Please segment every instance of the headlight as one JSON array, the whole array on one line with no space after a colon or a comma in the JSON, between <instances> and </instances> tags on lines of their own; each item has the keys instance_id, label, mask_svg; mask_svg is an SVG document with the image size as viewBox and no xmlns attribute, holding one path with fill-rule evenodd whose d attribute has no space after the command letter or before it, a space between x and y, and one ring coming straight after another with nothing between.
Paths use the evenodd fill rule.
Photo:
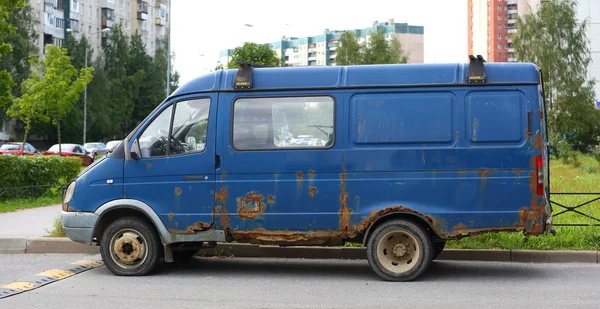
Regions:
<instances>
[{"instance_id":1,"label":"headlight","mask_svg":"<svg viewBox=\"0 0 600 309\"><path fill-rule=\"evenodd\" d=\"M63 199L63 206L66 206L71 200L75 189L76 187L76 181L72 181L74 182L71 182L69 186L68 186ZM64 210L65 207L63 207Z\"/></svg>"}]
</instances>

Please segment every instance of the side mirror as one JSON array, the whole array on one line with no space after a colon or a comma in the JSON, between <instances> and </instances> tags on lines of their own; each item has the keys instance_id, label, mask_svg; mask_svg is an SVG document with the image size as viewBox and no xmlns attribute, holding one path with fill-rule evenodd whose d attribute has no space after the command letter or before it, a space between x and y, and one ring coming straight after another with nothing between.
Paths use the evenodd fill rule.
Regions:
<instances>
[{"instance_id":1,"label":"side mirror","mask_svg":"<svg viewBox=\"0 0 600 309\"><path fill-rule=\"evenodd\" d=\"M140 158L138 153L134 151L133 150L130 154L132 160L139 160Z\"/></svg>"}]
</instances>

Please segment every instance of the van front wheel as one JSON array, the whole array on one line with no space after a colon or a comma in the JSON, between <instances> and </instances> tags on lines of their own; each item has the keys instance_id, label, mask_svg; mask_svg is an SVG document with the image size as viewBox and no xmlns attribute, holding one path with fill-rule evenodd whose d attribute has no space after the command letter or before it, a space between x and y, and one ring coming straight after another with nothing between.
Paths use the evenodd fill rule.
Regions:
<instances>
[{"instance_id":1,"label":"van front wheel","mask_svg":"<svg viewBox=\"0 0 600 309\"><path fill-rule=\"evenodd\" d=\"M101 240L100 251L103 260L108 269L117 275L124 276L142 276L150 273L158 264L160 260L161 247L161 243L153 227L145 221L135 217L125 217L117 220L111 223L104 232Z\"/></svg>"},{"instance_id":2,"label":"van front wheel","mask_svg":"<svg viewBox=\"0 0 600 309\"><path fill-rule=\"evenodd\" d=\"M433 243L424 230L416 224L407 220L400 219L385 222L378 226L368 240L367 245L367 255L368 261L373 271L384 280L393 281L410 281L414 280L425 272L431 263L434 253Z\"/></svg>"}]
</instances>

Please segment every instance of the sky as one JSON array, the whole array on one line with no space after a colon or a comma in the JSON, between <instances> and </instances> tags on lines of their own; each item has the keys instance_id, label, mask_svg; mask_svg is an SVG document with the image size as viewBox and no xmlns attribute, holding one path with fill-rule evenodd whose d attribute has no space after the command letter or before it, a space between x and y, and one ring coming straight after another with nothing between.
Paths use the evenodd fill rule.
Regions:
<instances>
[{"instance_id":1,"label":"sky","mask_svg":"<svg viewBox=\"0 0 600 309\"><path fill-rule=\"evenodd\" d=\"M261 43L269 43L277 40L283 36L303 37L321 34L327 29L334 30L359 29L371 26L374 21L386 21L393 18L395 22L406 22L411 25L424 26L424 55L426 63L467 62L467 0L372 0L353 3L348 0L320 0L284 1L260 0L249 1L233 0L222 1L212 0L172 0L171 40L171 49L175 57L173 65L180 75L180 85L215 68L221 50L238 47L246 41ZM249 24L254 27L245 27Z\"/></svg>"}]
</instances>

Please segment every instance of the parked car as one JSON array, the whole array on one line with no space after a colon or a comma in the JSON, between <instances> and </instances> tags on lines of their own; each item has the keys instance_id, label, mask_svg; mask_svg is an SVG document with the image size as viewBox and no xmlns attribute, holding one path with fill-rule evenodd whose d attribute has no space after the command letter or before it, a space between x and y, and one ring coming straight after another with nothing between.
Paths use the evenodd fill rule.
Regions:
<instances>
[{"instance_id":1,"label":"parked car","mask_svg":"<svg viewBox=\"0 0 600 309\"><path fill-rule=\"evenodd\" d=\"M81 145L75 144L61 144L60 153L65 157L77 157L82 159L82 166L87 166L93 163L94 159ZM44 155L59 155L59 144L54 144L51 148L44 152Z\"/></svg>"},{"instance_id":2,"label":"parked car","mask_svg":"<svg viewBox=\"0 0 600 309\"><path fill-rule=\"evenodd\" d=\"M191 256L201 248L231 241L286 246L310 245L323 246L357 242L363 244L372 272L387 281L410 281L420 277L443 250L447 240L500 231L539 235L553 231L548 184L549 166L543 86L539 68L529 63L492 63L473 56L469 64L422 64L255 68L243 64L240 69L215 71L182 85L142 121L115 150L80 174L65 190L61 217L67 236L77 242L98 245L106 267L117 275L147 275L162 261L171 262ZM287 144L276 141L276 133L288 131L309 140ZM313 142L311 136L325 142Z\"/></svg>"},{"instance_id":3,"label":"parked car","mask_svg":"<svg viewBox=\"0 0 600 309\"><path fill-rule=\"evenodd\" d=\"M95 142L91 143L87 143L83 145L83 148L90 154L95 158L96 156L101 155L107 154L109 150L105 144L101 142Z\"/></svg>"},{"instance_id":4,"label":"parked car","mask_svg":"<svg viewBox=\"0 0 600 309\"><path fill-rule=\"evenodd\" d=\"M0 146L0 155L40 155L39 151L29 143L15 142L6 142Z\"/></svg>"},{"instance_id":5,"label":"parked car","mask_svg":"<svg viewBox=\"0 0 600 309\"><path fill-rule=\"evenodd\" d=\"M106 148L110 151L111 151L115 149L122 141L123 140L112 140L108 142L107 141Z\"/></svg>"}]
</instances>

